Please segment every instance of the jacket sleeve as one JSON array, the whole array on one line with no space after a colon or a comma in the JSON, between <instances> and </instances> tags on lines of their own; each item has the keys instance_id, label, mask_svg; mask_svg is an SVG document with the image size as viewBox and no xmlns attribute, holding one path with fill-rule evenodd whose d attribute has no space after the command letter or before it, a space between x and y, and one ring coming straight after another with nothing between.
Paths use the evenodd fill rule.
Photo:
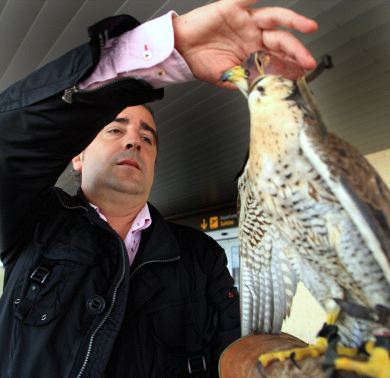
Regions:
<instances>
[{"instance_id":1,"label":"jacket sleeve","mask_svg":"<svg viewBox=\"0 0 390 378\"><path fill-rule=\"evenodd\" d=\"M218 377L218 365L219 359L224 349L234 341L241 336L240 322L239 298L237 289L234 286L234 281L227 268L227 259L224 251L213 239L210 243L210 249L208 252L209 257L213 257L208 261L208 285L207 294L210 306L216 308L218 319L217 332L215 332L210 350L214 351L211 360L212 377Z\"/></svg>"},{"instance_id":2,"label":"jacket sleeve","mask_svg":"<svg viewBox=\"0 0 390 378\"><path fill-rule=\"evenodd\" d=\"M115 37L139 25L137 21L129 16L117 16L102 21L89 29L91 42L75 49L31 74L26 78L14 84L0 95L0 259L7 265L16 244L22 243L36 221L39 210L46 205L43 201L44 195L54 184L71 159L86 147L93 139L102 127L111 121L124 107L143 103L162 98L163 91L154 89L144 81L128 78L92 91L76 91L68 102L63 100L64 91L75 86L92 72L99 59L99 39Z\"/></svg>"}]
</instances>

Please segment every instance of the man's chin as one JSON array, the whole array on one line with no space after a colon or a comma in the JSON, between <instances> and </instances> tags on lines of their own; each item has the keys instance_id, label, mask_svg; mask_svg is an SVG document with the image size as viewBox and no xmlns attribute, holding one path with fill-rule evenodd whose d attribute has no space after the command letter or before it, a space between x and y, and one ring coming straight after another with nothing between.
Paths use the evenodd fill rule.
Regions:
<instances>
[{"instance_id":1,"label":"man's chin","mask_svg":"<svg viewBox=\"0 0 390 378\"><path fill-rule=\"evenodd\" d=\"M111 187L115 193L116 192L123 194L134 195L143 195L147 192L146 191L145 185L135 182L122 182L124 181L116 183Z\"/></svg>"}]
</instances>

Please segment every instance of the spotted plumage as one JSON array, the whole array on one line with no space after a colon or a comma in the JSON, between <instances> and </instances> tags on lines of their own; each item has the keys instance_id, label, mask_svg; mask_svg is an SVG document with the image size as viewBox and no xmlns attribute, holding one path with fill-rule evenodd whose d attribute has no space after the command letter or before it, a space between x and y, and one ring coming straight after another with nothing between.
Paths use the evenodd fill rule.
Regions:
<instances>
[{"instance_id":1,"label":"spotted plumage","mask_svg":"<svg viewBox=\"0 0 390 378\"><path fill-rule=\"evenodd\" d=\"M248 101L251 117L250 144L248 160L238 182L241 259L241 307L243 335L260 332L280 332L284 317L289 314L298 281L302 282L325 308L329 299L338 298L373 309L379 304L390 308L390 192L377 173L354 147L326 130L307 88L302 80L294 81L272 75L262 75L253 83L248 91ZM356 346L369 337L377 325L370 321L352 318L342 313L338 323L343 342L348 345Z\"/></svg>"}]
</instances>

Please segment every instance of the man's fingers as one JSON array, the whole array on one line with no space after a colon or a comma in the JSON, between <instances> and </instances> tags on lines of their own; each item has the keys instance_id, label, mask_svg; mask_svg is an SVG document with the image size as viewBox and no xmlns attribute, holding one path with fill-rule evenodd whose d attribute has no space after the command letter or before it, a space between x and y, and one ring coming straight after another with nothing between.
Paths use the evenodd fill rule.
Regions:
<instances>
[{"instance_id":1,"label":"man's fingers","mask_svg":"<svg viewBox=\"0 0 390 378\"><path fill-rule=\"evenodd\" d=\"M276 7L269 7L263 8L256 9L252 11L252 16L258 27L262 29L274 29L279 27L283 27L299 31L305 33L311 33L316 31L318 27L317 23L315 21L301 15L289 9Z\"/></svg>"},{"instance_id":2,"label":"man's fingers","mask_svg":"<svg viewBox=\"0 0 390 378\"><path fill-rule=\"evenodd\" d=\"M263 30L263 46L267 49L271 51L279 52L287 56L292 59L297 63L304 69L311 69L315 68L316 64L315 60L307 49L303 46L301 42L290 33L286 31L282 30Z\"/></svg>"}]
</instances>

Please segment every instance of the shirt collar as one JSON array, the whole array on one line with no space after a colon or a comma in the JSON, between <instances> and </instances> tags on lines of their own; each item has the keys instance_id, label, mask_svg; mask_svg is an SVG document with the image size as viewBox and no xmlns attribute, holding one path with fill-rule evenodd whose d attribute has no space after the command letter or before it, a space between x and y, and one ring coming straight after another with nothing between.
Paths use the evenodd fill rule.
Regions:
<instances>
[{"instance_id":1,"label":"shirt collar","mask_svg":"<svg viewBox=\"0 0 390 378\"><path fill-rule=\"evenodd\" d=\"M139 212L134 220L132 225L129 231L129 233L134 233L141 230L148 228L151 225L152 221L150 214L149 208L147 203L146 202L144 206ZM103 213L100 212L99 208L95 205L91 203L89 203L97 212L101 219L102 219L107 222L107 218L105 217Z\"/></svg>"}]
</instances>

